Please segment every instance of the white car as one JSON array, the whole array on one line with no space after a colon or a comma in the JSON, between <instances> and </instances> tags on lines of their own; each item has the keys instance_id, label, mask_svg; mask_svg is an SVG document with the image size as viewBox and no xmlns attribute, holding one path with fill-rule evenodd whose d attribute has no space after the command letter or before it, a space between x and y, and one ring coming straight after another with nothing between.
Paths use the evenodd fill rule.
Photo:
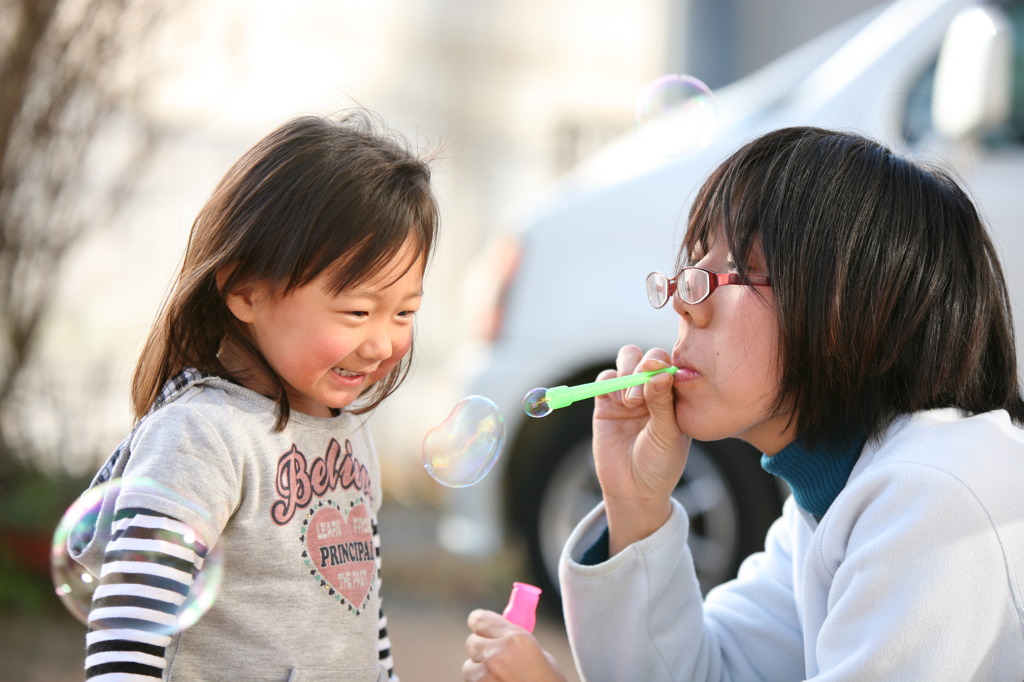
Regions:
<instances>
[{"instance_id":1,"label":"white car","mask_svg":"<svg viewBox=\"0 0 1024 682\"><path fill-rule=\"evenodd\" d=\"M992 4L966 0L898 0L834 30L716 93L719 129L710 147L678 158L651 153L651 139L627 139L608 148L577 170L549 200L537 208L498 252L505 265L489 267L487 278L503 277L493 302L494 335L458 356L474 358L465 393L491 397L504 414L509 435L505 452L487 479L449 495L438 535L450 551L480 555L497 550L509 531L525 540L536 584L557 593L556 561L570 529L600 498L589 450L592 401L578 403L539 420L525 416L521 400L530 389L590 382L601 369L612 367L618 347L628 343L669 348L675 337L675 316L649 308L643 280L651 270L671 271L693 194L711 169L742 143L769 129L805 124L859 131L905 151L952 164L976 198L1000 248L1018 324L1018 356L1024 324L1024 140L1024 0ZM766 529L779 513L786 491L761 468L758 455L738 440L694 444L677 495L691 515L690 540L702 585L707 588L733 576L741 558L761 548ZM685 115L660 132L669 136L685 132Z\"/></svg>"}]
</instances>

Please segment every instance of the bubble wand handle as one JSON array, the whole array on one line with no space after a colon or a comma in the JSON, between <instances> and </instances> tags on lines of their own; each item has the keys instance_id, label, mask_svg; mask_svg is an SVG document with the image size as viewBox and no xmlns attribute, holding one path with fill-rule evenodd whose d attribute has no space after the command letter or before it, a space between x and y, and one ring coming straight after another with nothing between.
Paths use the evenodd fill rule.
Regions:
<instances>
[{"instance_id":1,"label":"bubble wand handle","mask_svg":"<svg viewBox=\"0 0 1024 682\"><path fill-rule=\"evenodd\" d=\"M647 383L651 378L662 373L675 374L677 369L674 365L663 368L570 387L565 385L546 389L546 400L551 409L560 409L580 400L591 398L627 388Z\"/></svg>"}]
</instances>

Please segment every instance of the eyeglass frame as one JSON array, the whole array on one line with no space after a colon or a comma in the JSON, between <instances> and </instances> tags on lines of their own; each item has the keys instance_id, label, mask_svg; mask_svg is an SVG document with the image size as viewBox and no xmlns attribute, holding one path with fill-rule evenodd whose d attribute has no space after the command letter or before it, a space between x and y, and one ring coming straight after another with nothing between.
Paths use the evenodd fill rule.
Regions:
<instances>
[{"instance_id":1,"label":"eyeglass frame","mask_svg":"<svg viewBox=\"0 0 1024 682\"><path fill-rule=\"evenodd\" d=\"M719 273L703 268L695 266L688 266L681 269L674 278L669 278L665 275L657 271L649 273L645 279L648 301L656 310L663 307L677 294L680 301L689 305L696 305L706 300L718 287L729 285L764 286L772 287L770 276L762 275L749 275L743 277L737 273ZM684 273L694 270L706 273L708 281L708 288L706 294L696 301L687 301L682 295L677 282ZM664 300L660 304L656 304L652 294L654 290L651 281L652 277L661 277L666 283Z\"/></svg>"}]
</instances>

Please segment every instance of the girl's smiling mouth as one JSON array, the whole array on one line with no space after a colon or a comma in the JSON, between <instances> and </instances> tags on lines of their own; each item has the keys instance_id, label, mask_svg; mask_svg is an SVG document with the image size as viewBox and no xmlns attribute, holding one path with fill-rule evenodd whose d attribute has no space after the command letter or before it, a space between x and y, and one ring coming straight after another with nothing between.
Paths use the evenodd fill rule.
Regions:
<instances>
[{"instance_id":1,"label":"girl's smiling mouth","mask_svg":"<svg viewBox=\"0 0 1024 682\"><path fill-rule=\"evenodd\" d=\"M342 383L349 386L357 386L363 382L368 375L367 373L361 372L357 372L337 367L332 369L333 375Z\"/></svg>"}]
</instances>

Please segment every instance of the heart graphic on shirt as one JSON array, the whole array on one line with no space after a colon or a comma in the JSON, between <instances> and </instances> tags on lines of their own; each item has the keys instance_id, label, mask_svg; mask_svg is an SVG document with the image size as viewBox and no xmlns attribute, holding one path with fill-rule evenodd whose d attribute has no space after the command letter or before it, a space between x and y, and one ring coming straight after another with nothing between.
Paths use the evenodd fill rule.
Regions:
<instances>
[{"instance_id":1,"label":"heart graphic on shirt","mask_svg":"<svg viewBox=\"0 0 1024 682\"><path fill-rule=\"evenodd\" d=\"M371 514L366 504L358 499L346 513L331 503L324 503L307 515L304 541L307 555L306 561L311 573L329 593L346 603L357 613L366 607L376 576L376 561L373 543L373 526Z\"/></svg>"}]
</instances>

